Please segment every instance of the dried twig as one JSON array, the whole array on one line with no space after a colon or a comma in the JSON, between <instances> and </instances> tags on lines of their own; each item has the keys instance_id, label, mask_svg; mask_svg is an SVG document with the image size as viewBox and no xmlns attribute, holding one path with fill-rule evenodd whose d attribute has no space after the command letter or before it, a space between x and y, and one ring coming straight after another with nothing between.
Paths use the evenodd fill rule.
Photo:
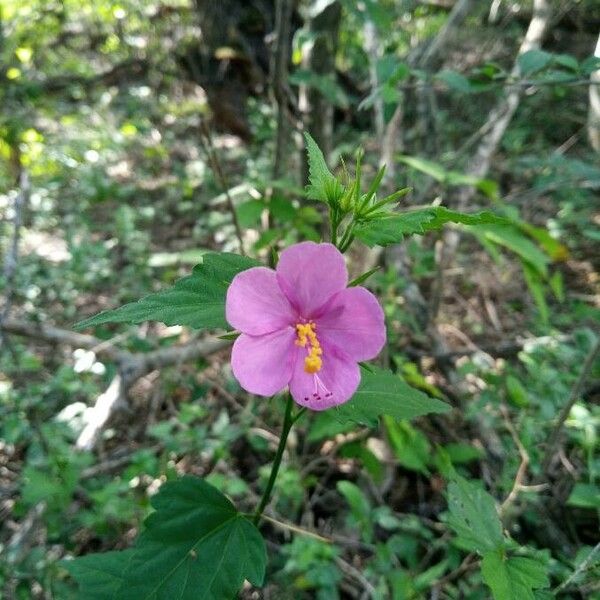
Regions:
<instances>
[{"instance_id":1,"label":"dried twig","mask_svg":"<svg viewBox=\"0 0 600 600\"><path fill-rule=\"evenodd\" d=\"M522 443L515 428L510 419L510 415L506 406L502 404L500 408L506 426L518 450L521 460L520 464L517 471L511 491L503 502L500 507L500 517L504 516L517 497L520 491L523 490L523 485L530 459L528 452Z\"/></svg>"},{"instance_id":2,"label":"dried twig","mask_svg":"<svg viewBox=\"0 0 600 600\"><path fill-rule=\"evenodd\" d=\"M309 537L325 543L332 544L334 540L325 537L317 533L288 522L271 517L263 513L262 518L279 528L288 531Z\"/></svg>"},{"instance_id":3,"label":"dried twig","mask_svg":"<svg viewBox=\"0 0 600 600\"><path fill-rule=\"evenodd\" d=\"M7 333L25 336L51 343L58 343L91 350L96 349L98 356L103 356L117 363L117 373L104 393L98 396L93 407L88 410L85 416L86 423L76 443L78 449L92 450L98 440L101 432L114 412L120 407L126 405L127 392L135 382L152 371L192 361L198 358L211 355L227 347L230 342L219 339L203 339L146 353L131 353L114 347L92 336L77 333L50 326L19 321L8 321L0 325L0 329Z\"/></svg>"},{"instance_id":4,"label":"dried twig","mask_svg":"<svg viewBox=\"0 0 600 600\"><path fill-rule=\"evenodd\" d=\"M573 582L576 577L585 571L592 566L597 554L600 552L600 541L589 553L585 560L583 560L570 576L561 584L554 589L552 593L557 594L564 590Z\"/></svg>"},{"instance_id":5,"label":"dried twig","mask_svg":"<svg viewBox=\"0 0 600 600\"><path fill-rule=\"evenodd\" d=\"M591 349L586 358L578 378L571 389L568 400L562 409L559 415L550 438L542 465L542 476L547 477L549 469L555 454L563 427L575 402L579 399L586 381L596 360L600 353L600 336Z\"/></svg>"},{"instance_id":6,"label":"dried twig","mask_svg":"<svg viewBox=\"0 0 600 600\"><path fill-rule=\"evenodd\" d=\"M467 555L460 565L454 570L440 579L434 584L436 588L442 588L449 583L462 576L466 573L476 568L479 563L475 554L472 553Z\"/></svg>"},{"instance_id":7,"label":"dried twig","mask_svg":"<svg viewBox=\"0 0 600 600\"><path fill-rule=\"evenodd\" d=\"M201 137L206 154L211 164L214 173L225 195L227 206L231 214L241 255L246 255L243 240L243 232L231 194L227 179L223 170L213 142L209 126L203 118L200 123Z\"/></svg>"},{"instance_id":8,"label":"dried twig","mask_svg":"<svg viewBox=\"0 0 600 600\"><path fill-rule=\"evenodd\" d=\"M46 501L40 501L33 506L27 513L21 522L18 528L12 536L6 546L5 550L9 564L15 564L19 563L24 555L26 554L41 523L42 517L46 510L47 506Z\"/></svg>"},{"instance_id":9,"label":"dried twig","mask_svg":"<svg viewBox=\"0 0 600 600\"><path fill-rule=\"evenodd\" d=\"M353 579L361 585L367 598L373 598L377 596L377 592L373 585L371 584L361 572L352 565L340 557L335 557L334 559L339 568L348 576Z\"/></svg>"}]
</instances>

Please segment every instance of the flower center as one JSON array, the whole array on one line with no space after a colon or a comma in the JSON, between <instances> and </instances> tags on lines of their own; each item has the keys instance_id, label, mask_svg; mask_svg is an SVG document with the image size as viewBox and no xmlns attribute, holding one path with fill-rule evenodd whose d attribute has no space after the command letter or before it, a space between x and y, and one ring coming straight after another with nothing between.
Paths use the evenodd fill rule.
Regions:
<instances>
[{"instance_id":1,"label":"flower center","mask_svg":"<svg viewBox=\"0 0 600 600\"><path fill-rule=\"evenodd\" d=\"M323 352L316 334L316 324L312 321L305 323L297 323L296 328L297 334L296 345L307 349L308 354L305 358L304 365L305 372L311 374L317 373L322 367L322 357Z\"/></svg>"}]
</instances>

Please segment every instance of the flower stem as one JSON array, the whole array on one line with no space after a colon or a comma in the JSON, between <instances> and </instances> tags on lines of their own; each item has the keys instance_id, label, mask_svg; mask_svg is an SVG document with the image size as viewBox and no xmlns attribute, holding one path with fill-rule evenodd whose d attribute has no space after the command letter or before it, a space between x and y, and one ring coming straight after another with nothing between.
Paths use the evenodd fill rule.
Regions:
<instances>
[{"instance_id":1,"label":"flower stem","mask_svg":"<svg viewBox=\"0 0 600 600\"><path fill-rule=\"evenodd\" d=\"M269 479L259 505L256 510L253 519L254 524L258 523L270 499L280 466L289 433L293 425L306 410L302 409L293 416L293 400L291 394L289 394L286 406L283 427L278 446L271 470Z\"/></svg>"},{"instance_id":2,"label":"flower stem","mask_svg":"<svg viewBox=\"0 0 600 600\"><path fill-rule=\"evenodd\" d=\"M353 229L354 231L354 220L348 226L341 239L338 245L338 249L339 249L341 253L345 253L350 246L354 238Z\"/></svg>"},{"instance_id":3,"label":"flower stem","mask_svg":"<svg viewBox=\"0 0 600 600\"><path fill-rule=\"evenodd\" d=\"M331 233L331 243L336 246L338 245L337 237L337 233L339 225L339 219L337 214L337 210L330 206L330 211Z\"/></svg>"}]
</instances>

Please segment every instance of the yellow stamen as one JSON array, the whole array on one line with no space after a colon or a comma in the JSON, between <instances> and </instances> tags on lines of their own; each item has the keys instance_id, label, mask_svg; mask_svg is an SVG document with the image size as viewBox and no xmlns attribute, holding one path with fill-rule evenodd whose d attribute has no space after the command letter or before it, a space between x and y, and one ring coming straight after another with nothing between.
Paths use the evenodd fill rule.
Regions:
<instances>
[{"instance_id":1,"label":"yellow stamen","mask_svg":"<svg viewBox=\"0 0 600 600\"><path fill-rule=\"evenodd\" d=\"M322 367L322 361L321 357L323 352L315 331L317 325L312 321L305 323L296 324L297 338L295 342L298 346L306 348L308 345L308 354L305 358L304 365L305 372L312 374L317 373Z\"/></svg>"}]
</instances>

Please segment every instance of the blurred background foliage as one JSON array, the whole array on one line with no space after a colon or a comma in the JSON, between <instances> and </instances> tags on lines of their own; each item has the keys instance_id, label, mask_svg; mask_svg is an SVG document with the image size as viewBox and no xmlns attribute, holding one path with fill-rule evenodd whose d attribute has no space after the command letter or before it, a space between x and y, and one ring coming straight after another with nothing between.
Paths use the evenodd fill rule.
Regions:
<instances>
[{"instance_id":1,"label":"blurred background foliage","mask_svg":"<svg viewBox=\"0 0 600 600\"><path fill-rule=\"evenodd\" d=\"M451 471L486 489L499 504L504 533L519 556L536 558L553 593L566 598L598 598L600 487L598 379L600 135L599 55L600 6L596 0L299 0L118 0L0 0L0 241L3 253L0 378L0 598L75 599L77 588L58 561L65 557L127 547L150 509L149 498L164 480L187 472L200 475L249 508L266 484L282 407L242 392L229 372L227 349L190 361L173 360L138 377L92 444L80 443L91 409L120 371L121 351L135 357L197 340L191 331L156 324L96 327L93 340L72 337L73 322L161 288L190 271L206 250L240 251L265 259L291 242L325 236L323 208L305 197L306 171L301 130L310 131L334 166L342 156L352 166L357 146L364 147L363 167L370 179L385 161L387 189L412 188L399 202L403 208L439 203L463 210L491 209L511 219L512 227L432 232L377 251L358 244L349 255L352 277L378 266L368 285L379 294L387 316L389 346L381 360L413 385L454 405L452 415L346 429L329 414L314 415L300 426L289 448L270 517L318 534L320 538L275 525L269 530L269 584L262 590L244 589L246 598L488 598L476 553L451 532L446 481ZM546 20L538 44L518 50L537 17ZM530 582L505 598L553 598Z\"/></svg>"}]
</instances>

